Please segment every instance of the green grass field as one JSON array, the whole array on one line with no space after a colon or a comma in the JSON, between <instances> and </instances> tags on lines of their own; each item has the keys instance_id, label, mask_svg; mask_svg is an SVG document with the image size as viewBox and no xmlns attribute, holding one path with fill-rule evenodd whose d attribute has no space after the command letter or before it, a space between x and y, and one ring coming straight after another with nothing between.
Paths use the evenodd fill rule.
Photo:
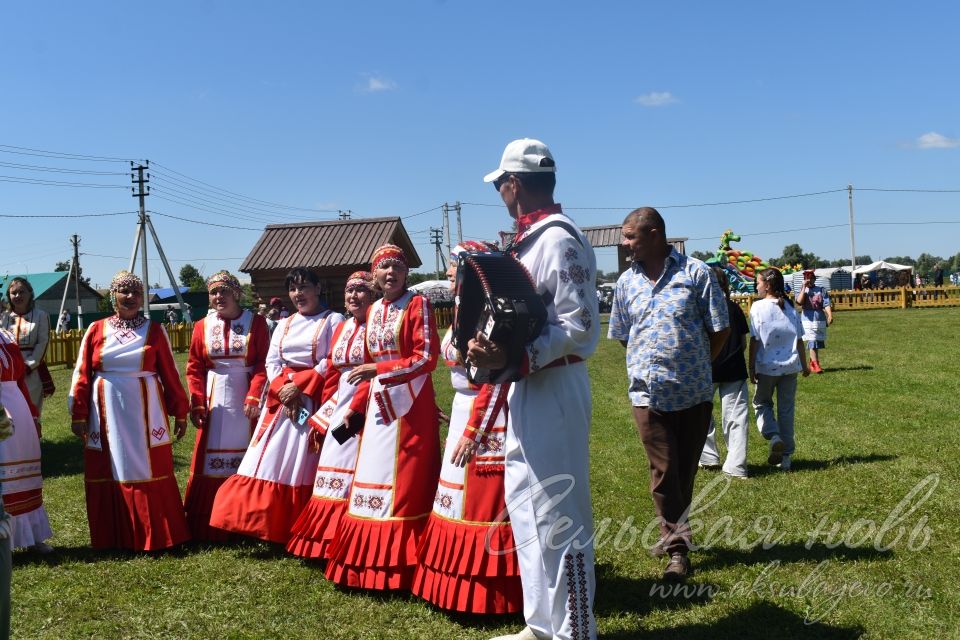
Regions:
<instances>
[{"instance_id":1,"label":"green grass field","mask_svg":"<svg viewBox=\"0 0 960 640\"><path fill-rule=\"evenodd\" d=\"M766 467L764 442L751 424L749 481L725 481L718 472L700 472L696 486L709 494L693 517L703 549L692 555L697 570L685 593L656 592L664 561L650 557L641 542L653 516L645 457L629 413L622 346L604 338L590 364L594 401L592 433L592 488L598 533L596 614L602 638L675 638L720 640L750 638L960 638L960 591L956 583L960 568L958 467L960 396L956 343L960 309L854 312L838 314L821 359L827 374L801 379L797 403L795 471L785 474ZM54 371L58 391L45 407L43 454L46 507L50 515L57 552L44 557L25 552L14 554L13 638L483 638L520 630L522 618L451 616L406 595L388 596L342 591L328 584L317 566L294 559L275 546L253 542L222 546L193 545L161 555L91 551L85 514L81 444L70 434L65 402L69 371ZM174 448L182 490L193 441L192 432ZM446 373L435 375L441 406L449 406L451 393Z\"/></svg>"}]
</instances>

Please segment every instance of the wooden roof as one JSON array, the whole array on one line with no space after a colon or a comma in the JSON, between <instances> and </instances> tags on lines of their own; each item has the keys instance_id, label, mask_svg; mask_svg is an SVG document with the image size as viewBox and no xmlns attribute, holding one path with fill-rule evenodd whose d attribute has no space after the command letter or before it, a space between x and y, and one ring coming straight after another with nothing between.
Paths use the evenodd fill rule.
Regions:
<instances>
[{"instance_id":1,"label":"wooden roof","mask_svg":"<svg viewBox=\"0 0 960 640\"><path fill-rule=\"evenodd\" d=\"M420 267L422 262L399 216L343 220L267 225L261 237L240 266L240 271L247 273L255 270L290 269L303 266L312 268L339 267L368 264L376 248L386 243L398 244L406 254L410 268Z\"/></svg>"},{"instance_id":2,"label":"wooden roof","mask_svg":"<svg viewBox=\"0 0 960 640\"><path fill-rule=\"evenodd\" d=\"M593 248L619 246L622 241L621 231L622 227L621 223L614 225L610 225L587 227L580 228ZM684 253L685 243L686 237L668 238L667 242L677 248L679 252ZM500 232L501 242L505 244L514 238L514 232Z\"/></svg>"}]
</instances>

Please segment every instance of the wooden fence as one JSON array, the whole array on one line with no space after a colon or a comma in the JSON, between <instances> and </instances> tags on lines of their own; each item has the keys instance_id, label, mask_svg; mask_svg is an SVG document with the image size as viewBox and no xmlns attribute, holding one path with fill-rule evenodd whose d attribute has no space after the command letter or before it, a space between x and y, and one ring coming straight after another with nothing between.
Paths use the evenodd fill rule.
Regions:
<instances>
[{"instance_id":1,"label":"wooden fence","mask_svg":"<svg viewBox=\"0 0 960 640\"><path fill-rule=\"evenodd\" d=\"M45 358L46 363L50 366L57 365L67 365L72 367L76 362L84 330L75 329L62 333L51 332ZM178 323L172 325L164 324L174 352L185 352L189 350L194 325L185 323ZM452 323L453 315L453 308L434 309L434 315L437 327L441 332Z\"/></svg>"},{"instance_id":2,"label":"wooden fence","mask_svg":"<svg viewBox=\"0 0 960 640\"><path fill-rule=\"evenodd\" d=\"M864 290L833 290L829 292L833 312L853 310L922 308L960 306L960 287L937 287L929 286L914 289L905 287L890 289ZM733 294L732 299L739 304L747 315L756 296L748 294Z\"/></svg>"}]
</instances>

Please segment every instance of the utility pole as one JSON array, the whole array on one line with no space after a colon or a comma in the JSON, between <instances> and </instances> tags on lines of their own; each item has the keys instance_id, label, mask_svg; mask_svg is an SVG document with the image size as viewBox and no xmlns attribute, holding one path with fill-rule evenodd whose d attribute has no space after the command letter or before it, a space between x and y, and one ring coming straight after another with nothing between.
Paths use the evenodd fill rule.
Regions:
<instances>
[{"instance_id":1,"label":"utility pole","mask_svg":"<svg viewBox=\"0 0 960 640\"><path fill-rule=\"evenodd\" d=\"M854 222L853 195L853 189L852 184L848 184L848 195L849 217L851 252L851 289L853 286L853 280L855 276L854 272L857 266L856 261Z\"/></svg>"},{"instance_id":2,"label":"utility pole","mask_svg":"<svg viewBox=\"0 0 960 640\"><path fill-rule=\"evenodd\" d=\"M144 316L149 319L149 283L147 245L147 233L152 234L161 262L168 277L183 316L186 309L186 305L181 295L179 286L166 258L157 234L145 209L145 198L149 193L149 186L145 186L149 179L149 173L143 174L149 168L149 159L145 165L135 165L131 162L132 172L131 181L138 186L132 189L134 197L139 197L139 218L130 263L129 271L133 272L139 250L142 260L142 270L144 286L144 299L143 308Z\"/></svg>"},{"instance_id":3,"label":"utility pole","mask_svg":"<svg viewBox=\"0 0 960 640\"><path fill-rule=\"evenodd\" d=\"M80 239L78 235L74 234L71 238L74 252L72 265L72 273L74 280L75 291L77 307L77 328L83 330L83 312L82 307L79 275L80 271L79 256L79 243ZM70 283L65 281L65 288Z\"/></svg>"},{"instance_id":4,"label":"utility pole","mask_svg":"<svg viewBox=\"0 0 960 640\"><path fill-rule=\"evenodd\" d=\"M64 281L64 288L60 307L57 318L57 321L59 325L59 318L61 317L65 308L66 300L68 292L70 280L71 280L72 274L76 266L76 256L74 259L70 261L66 279Z\"/></svg>"},{"instance_id":5,"label":"utility pole","mask_svg":"<svg viewBox=\"0 0 960 640\"><path fill-rule=\"evenodd\" d=\"M352 210L338 210L338 220L350 220L351 218Z\"/></svg>"},{"instance_id":6,"label":"utility pole","mask_svg":"<svg viewBox=\"0 0 960 640\"><path fill-rule=\"evenodd\" d=\"M131 166L136 175L131 174L131 182L138 186L132 187L133 197L139 198L139 213L137 231L129 271L133 273L138 249L141 253L142 265L142 276L144 289L143 296L143 316L149 320L149 291L150 285L148 269L147 246L146 233L147 235L146 221L145 198L149 193L149 186L145 186L149 179L149 173L144 178L144 173L149 164L148 159L145 166L141 164L135 166L131 160Z\"/></svg>"},{"instance_id":7,"label":"utility pole","mask_svg":"<svg viewBox=\"0 0 960 640\"><path fill-rule=\"evenodd\" d=\"M447 255L452 254L451 237L451 230L450 226L449 213L452 207L446 203L442 204L443 220L443 228L445 239L446 239Z\"/></svg>"},{"instance_id":8,"label":"utility pole","mask_svg":"<svg viewBox=\"0 0 960 640\"><path fill-rule=\"evenodd\" d=\"M454 209L456 210L457 232L457 243L461 244L463 240L462 234L461 211L461 204L458 200L454 205Z\"/></svg>"},{"instance_id":9,"label":"utility pole","mask_svg":"<svg viewBox=\"0 0 960 640\"><path fill-rule=\"evenodd\" d=\"M441 265L446 263L443 259L443 253L441 248L443 239L443 229L440 228L430 227L431 239L431 243L435 245L436 263L436 268L437 278L440 279L441 275Z\"/></svg>"}]
</instances>

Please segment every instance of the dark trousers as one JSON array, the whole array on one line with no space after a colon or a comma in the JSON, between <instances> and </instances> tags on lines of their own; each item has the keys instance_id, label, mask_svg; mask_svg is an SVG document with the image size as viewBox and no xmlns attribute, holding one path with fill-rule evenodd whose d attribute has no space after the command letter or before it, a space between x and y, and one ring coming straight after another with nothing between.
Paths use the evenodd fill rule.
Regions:
<instances>
[{"instance_id":1,"label":"dark trousers","mask_svg":"<svg viewBox=\"0 0 960 640\"><path fill-rule=\"evenodd\" d=\"M683 410L672 412L663 412L647 407L633 407L639 434L645 448L650 468L650 488L656 511L661 523L661 545L667 553L686 553L691 543L691 535L686 513L692 500L694 483L700 457L708 431L712 410L712 402L705 402Z\"/></svg>"}]
</instances>

